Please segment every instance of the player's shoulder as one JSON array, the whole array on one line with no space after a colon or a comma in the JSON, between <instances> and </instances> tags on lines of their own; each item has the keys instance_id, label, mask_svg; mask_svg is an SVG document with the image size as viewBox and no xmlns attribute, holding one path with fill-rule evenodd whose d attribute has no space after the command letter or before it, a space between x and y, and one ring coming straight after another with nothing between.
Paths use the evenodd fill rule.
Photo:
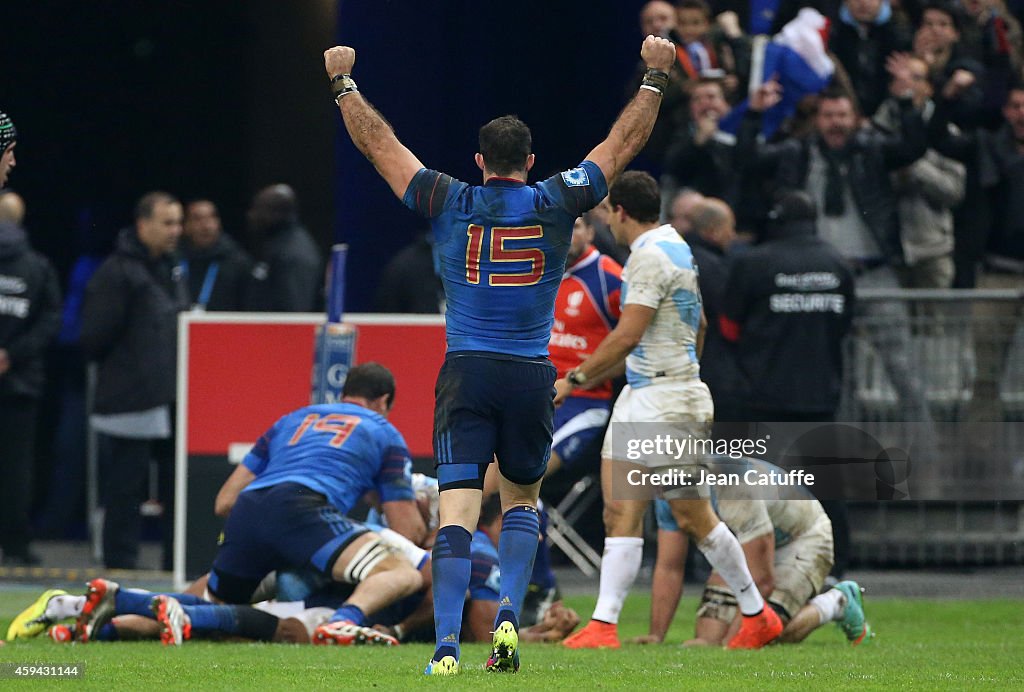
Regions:
<instances>
[{"instance_id":1,"label":"player's shoulder","mask_svg":"<svg viewBox=\"0 0 1024 692\"><path fill-rule=\"evenodd\" d=\"M275 427L286 425L291 421L296 420L301 420L307 416L312 415L323 415L323 412L319 410L316 406L310 405L293 410L281 415L275 423Z\"/></svg>"},{"instance_id":2,"label":"player's shoulder","mask_svg":"<svg viewBox=\"0 0 1024 692\"><path fill-rule=\"evenodd\" d=\"M434 187L443 185L448 186L455 186L459 189L471 187L468 184L449 174L443 171L424 167L415 174L411 184L433 188Z\"/></svg>"},{"instance_id":3,"label":"player's shoulder","mask_svg":"<svg viewBox=\"0 0 1024 692\"><path fill-rule=\"evenodd\" d=\"M576 166L556 173L531 186L550 199L580 214L596 205L607 193L607 185L603 172L596 164L586 159Z\"/></svg>"},{"instance_id":4,"label":"player's shoulder","mask_svg":"<svg viewBox=\"0 0 1024 692\"><path fill-rule=\"evenodd\" d=\"M631 251L626 266L627 269L634 270L640 266L660 265L666 262L667 256L665 247L663 247L664 241L652 237L644 238L642 242L631 247Z\"/></svg>"},{"instance_id":5,"label":"player's shoulder","mask_svg":"<svg viewBox=\"0 0 1024 692\"><path fill-rule=\"evenodd\" d=\"M592 162L585 160L577 166L559 173L558 176L563 184L568 188L581 187L589 186L600 182L604 182L603 174L598 166Z\"/></svg>"},{"instance_id":6,"label":"player's shoulder","mask_svg":"<svg viewBox=\"0 0 1024 692\"><path fill-rule=\"evenodd\" d=\"M413 177L403 197L403 201L406 206L427 218L435 218L451 208L459 206L458 200L465 197L467 191L473 189L468 184L446 173L434 169L422 168Z\"/></svg>"},{"instance_id":7,"label":"player's shoulder","mask_svg":"<svg viewBox=\"0 0 1024 692\"><path fill-rule=\"evenodd\" d=\"M666 225L661 227L640 247L634 253L648 256L652 259L667 264L671 264L675 269L684 270L695 270L695 264L692 250L689 245L671 226Z\"/></svg>"}]
</instances>

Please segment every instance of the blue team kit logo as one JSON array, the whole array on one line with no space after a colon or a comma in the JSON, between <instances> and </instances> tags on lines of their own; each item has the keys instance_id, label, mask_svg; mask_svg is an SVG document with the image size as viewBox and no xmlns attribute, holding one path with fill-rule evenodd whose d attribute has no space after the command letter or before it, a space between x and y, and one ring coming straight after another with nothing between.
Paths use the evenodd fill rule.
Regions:
<instances>
[{"instance_id":1,"label":"blue team kit logo","mask_svg":"<svg viewBox=\"0 0 1024 692\"><path fill-rule=\"evenodd\" d=\"M585 169L578 167L561 173L561 176L566 186L571 187L586 186L590 184L588 175Z\"/></svg>"}]
</instances>

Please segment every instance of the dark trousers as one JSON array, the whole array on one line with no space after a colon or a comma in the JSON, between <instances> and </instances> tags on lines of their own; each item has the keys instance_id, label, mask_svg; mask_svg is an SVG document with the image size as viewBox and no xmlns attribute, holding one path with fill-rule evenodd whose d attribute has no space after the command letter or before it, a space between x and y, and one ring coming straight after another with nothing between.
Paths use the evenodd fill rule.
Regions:
<instances>
[{"instance_id":1,"label":"dark trousers","mask_svg":"<svg viewBox=\"0 0 1024 692\"><path fill-rule=\"evenodd\" d=\"M85 365L79 349L64 345L57 349L48 374L54 382L56 428L50 431L53 463L50 472L44 508L38 513L37 536L61 538L73 527L82 522L87 480L87 459L88 419L85 388Z\"/></svg>"},{"instance_id":2,"label":"dark trousers","mask_svg":"<svg viewBox=\"0 0 1024 692\"><path fill-rule=\"evenodd\" d=\"M141 527L140 504L147 499L150 461L157 462L159 499L164 507L161 523L163 553L162 569L170 569L172 564L174 491L174 438L163 440L135 439L103 435L101 441L101 488L104 507L103 547L105 567L110 568L134 569L137 565Z\"/></svg>"},{"instance_id":3,"label":"dark trousers","mask_svg":"<svg viewBox=\"0 0 1024 692\"><path fill-rule=\"evenodd\" d=\"M27 556L30 537L29 514L32 491L32 474L34 463L34 445L38 404L36 399L25 396L0 396L0 546L5 556Z\"/></svg>"}]
</instances>

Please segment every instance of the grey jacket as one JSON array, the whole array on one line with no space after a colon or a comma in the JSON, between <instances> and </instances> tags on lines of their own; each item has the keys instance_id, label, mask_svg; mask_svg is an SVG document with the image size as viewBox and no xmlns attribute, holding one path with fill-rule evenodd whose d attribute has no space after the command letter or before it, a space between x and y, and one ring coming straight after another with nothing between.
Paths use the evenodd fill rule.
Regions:
<instances>
[{"instance_id":1,"label":"grey jacket","mask_svg":"<svg viewBox=\"0 0 1024 692\"><path fill-rule=\"evenodd\" d=\"M952 209L962 202L965 192L966 169L963 164L940 154L933 149L928 149L924 156L905 168L891 173L892 186L897 198L897 208L901 231L900 237L907 265L913 265L923 260L950 255L954 246ZM899 133L900 124L898 106L891 97L881 105L873 120L878 128L888 133ZM927 102L921 114L926 121L934 109L932 102Z\"/></svg>"}]
</instances>

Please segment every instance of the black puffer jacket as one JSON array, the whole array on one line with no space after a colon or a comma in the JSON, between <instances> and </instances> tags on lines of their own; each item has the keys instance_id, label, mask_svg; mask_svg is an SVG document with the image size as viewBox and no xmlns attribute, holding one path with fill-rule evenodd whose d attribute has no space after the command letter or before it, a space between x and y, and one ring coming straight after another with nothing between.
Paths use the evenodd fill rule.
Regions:
<instances>
[{"instance_id":1,"label":"black puffer jacket","mask_svg":"<svg viewBox=\"0 0 1024 692\"><path fill-rule=\"evenodd\" d=\"M244 309L244 301L252 267L252 258L227 234L222 233L211 248L197 249L184 240L181 249L187 271L186 279L193 304L199 302L204 284L210 274L211 267L217 265L216 273L212 275L212 289L204 308L210 311L238 311Z\"/></svg>"},{"instance_id":2,"label":"black puffer jacket","mask_svg":"<svg viewBox=\"0 0 1024 692\"><path fill-rule=\"evenodd\" d=\"M100 267L87 286L82 315L81 342L88 358L98 362L99 366L94 412L104 414L143 411L175 401L176 368L177 312L188 308L188 294L175 258L171 254L152 259L133 229L125 229L120 233L115 251Z\"/></svg>"},{"instance_id":3,"label":"black puffer jacket","mask_svg":"<svg viewBox=\"0 0 1024 692\"><path fill-rule=\"evenodd\" d=\"M854 201L879 246L893 265L904 264L895 194L891 186L889 172L909 165L924 155L927 149L927 136L924 123L909 100L898 100L902 136L890 135L864 128L854 134L849 143L850 151L849 182ZM737 147L737 161L741 162L746 176L755 175L771 181L772 193L781 189L807 190L812 138L788 139L771 145L760 141L760 113L749 111L741 126Z\"/></svg>"},{"instance_id":4,"label":"black puffer jacket","mask_svg":"<svg viewBox=\"0 0 1024 692\"><path fill-rule=\"evenodd\" d=\"M45 257L32 250L22 229L10 223L0 223L0 349L6 350L10 361L10 369L0 376L0 395L41 396L44 382L44 357L47 346L61 328L61 299L59 283L53 267Z\"/></svg>"},{"instance_id":5,"label":"black puffer jacket","mask_svg":"<svg viewBox=\"0 0 1024 692\"><path fill-rule=\"evenodd\" d=\"M253 269L246 294L245 309L256 311L285 312L311 312L320 308L324 274L324 260L321 251L307 230L299 225L289 224L275 230L263 242Z\"/></svg>"}]
</instances>

